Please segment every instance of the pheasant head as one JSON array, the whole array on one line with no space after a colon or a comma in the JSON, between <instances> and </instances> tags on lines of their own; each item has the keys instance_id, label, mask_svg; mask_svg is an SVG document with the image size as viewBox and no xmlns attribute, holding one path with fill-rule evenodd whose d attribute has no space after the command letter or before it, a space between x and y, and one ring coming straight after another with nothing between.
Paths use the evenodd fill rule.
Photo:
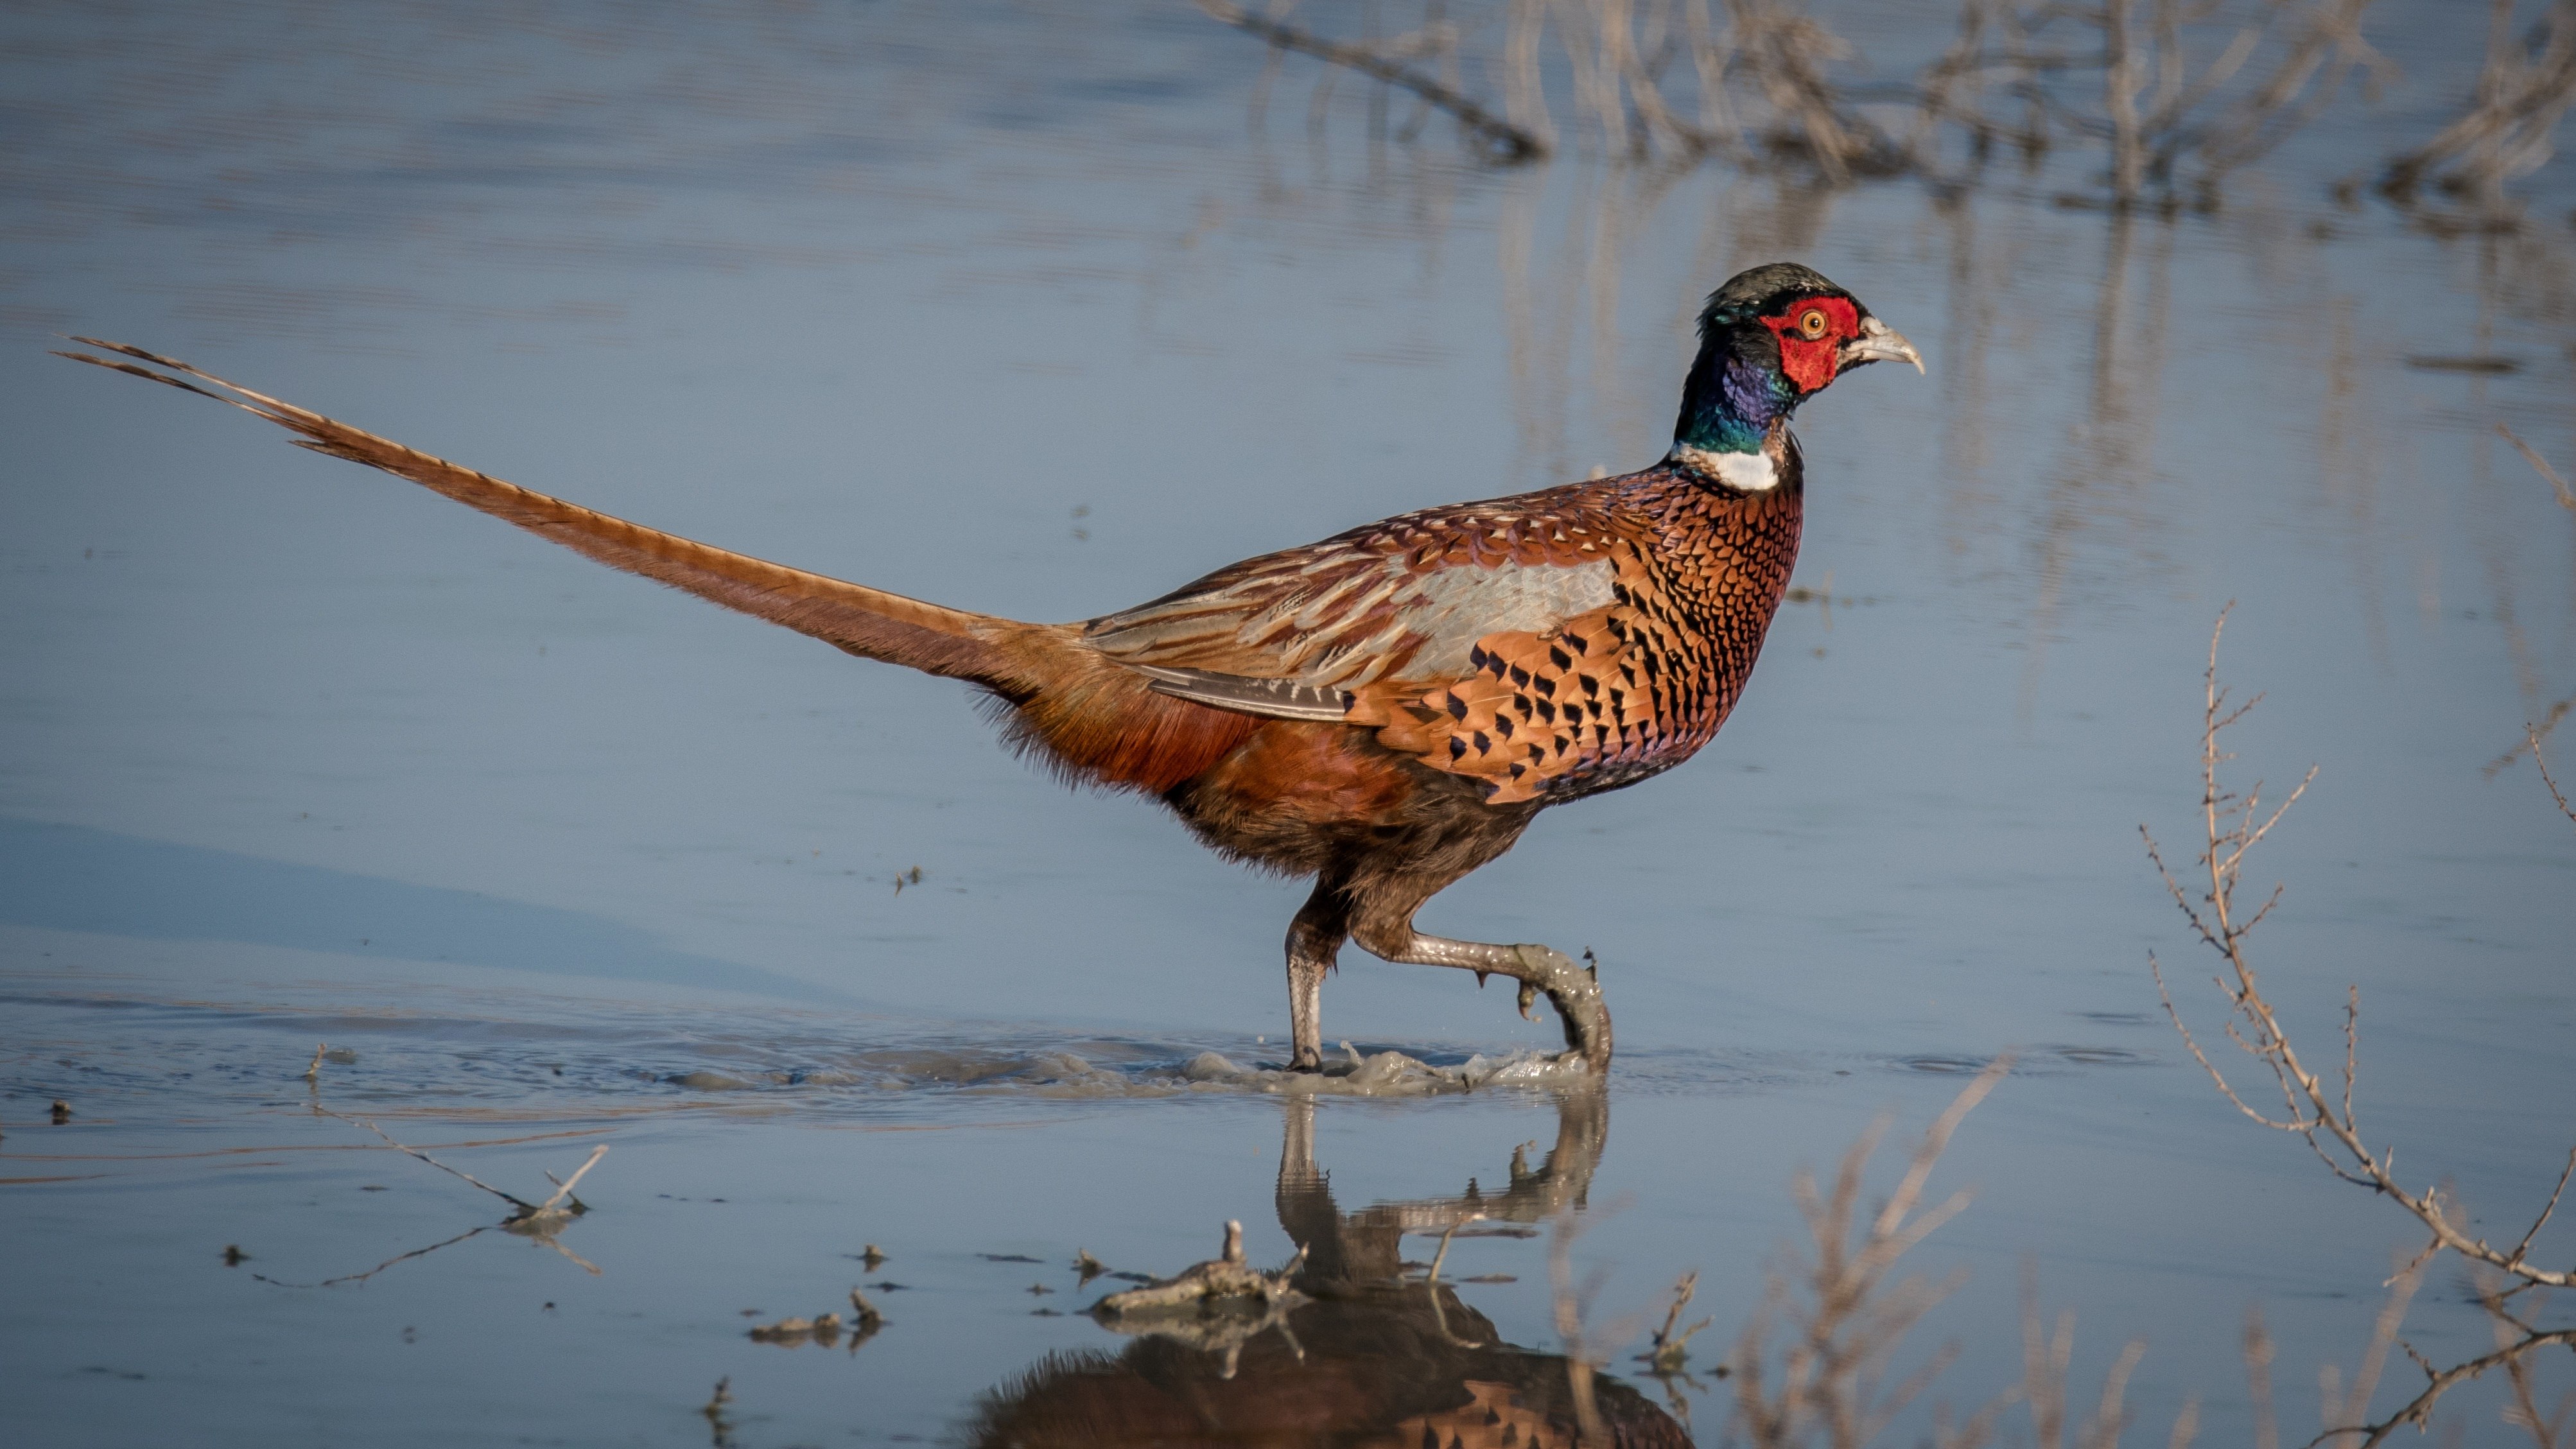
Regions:
<instances>
[{"instance_id":1,"label":"pheasant head","mask_svg":"<svg viewBox=\"0 0 2576 1449\"><path fill-rule=\"evenodd\" d=\"M1709 298L1699 320L1701 348L1686 381L1675 437L1676 455L1758 452L1767 436L1806 399L1830 385L1841 372L1876 361L1902 360L1924 367L1918 351L1846 291L1811 269L1791 263L1773 263L1738 273Z\"/></svg>"}]
</instances>

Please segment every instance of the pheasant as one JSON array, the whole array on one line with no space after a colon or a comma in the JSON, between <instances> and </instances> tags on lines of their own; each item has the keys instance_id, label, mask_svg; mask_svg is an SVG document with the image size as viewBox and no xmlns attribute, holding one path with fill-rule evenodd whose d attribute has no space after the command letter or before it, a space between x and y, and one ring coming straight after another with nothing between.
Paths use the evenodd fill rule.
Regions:
<instances>
[{"instance_id":1,"label":"pheasant","mask_svg":"<svg viewBox=\"0 0 2576 1449\"><path fill-rule=\"evenodd\" d=\"M1286 936L1293 1069L1321 1067L1320 985L1347 940L1388 961L1446 966L1517 979L1524 1016L1542 992L1559 1012L1571 1061L1606 1071L1613 1035L1595 975L1548 946L1446 940L1414 929L1414 914L1433 894L1509 850L1544 807L1640 782L1683 761L1713 737L1744 687L1791 572L1802 520L1802 461L1788 422L1797 407L1853 366L1921 356L1846 291L1803 266L1775 263L1739 273L1708 299L1670 453L1640 472L1400 515L1305 546L1233 564L1136 608L1079 623L1036 624L952 609L711 547L517 487L134 347L74 337L133 362L60 354L227 402L300 434L297 445L398 475L600 561L818 638L852 654L968 681L995 697L1009 743L1074 782L1158 796L1204 843L1228 857L1316 882Z\"/></svg>"}]
</instances>

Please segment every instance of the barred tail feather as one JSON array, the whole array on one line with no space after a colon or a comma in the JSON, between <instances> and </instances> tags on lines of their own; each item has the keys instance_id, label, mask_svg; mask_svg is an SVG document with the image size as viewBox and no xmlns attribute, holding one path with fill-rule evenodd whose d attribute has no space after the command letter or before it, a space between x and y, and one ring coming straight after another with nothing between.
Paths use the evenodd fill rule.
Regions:
<instances>
[{"instance_id":1,"label":"barred tail feather","mask_svg":"<svg viewBox=\"0 0 2576 1449\"><path fill-rule=\"evenodd\" d=\"M234 406L298 434L297 445L394 474L599 561L825 641L849 653L976 683L998 700L1007 742L1072 781L1161 794L1212 766L1263 723L1250 715L1202 706L1152 691L1150 680L1108 659L1084 642L1080 625L1040 625L953 609L701 544L541 494L424 453L139 348L87 337L70 339L136 361L124 363L73 351L56 355L153 381Z\"/></svg>"},{"instance_id":2,"label":"barred tail feather","mask_svg":"<svg viewBox=\"0 0 2576 1449\"><path fill-rule=\"evenodd\" d=\"M541 494L424 453L139 348L87 337L70 339L170 371L163 372L75 352L57 355L169 385L240 408L300 435L296 445L400 476L617 569L632 572L833 644L849 653L983 684L1006 697L1026 697L1041 684L1007 646L1038 626L956 610L701 544Z\"/></svg>"}]
</instances>

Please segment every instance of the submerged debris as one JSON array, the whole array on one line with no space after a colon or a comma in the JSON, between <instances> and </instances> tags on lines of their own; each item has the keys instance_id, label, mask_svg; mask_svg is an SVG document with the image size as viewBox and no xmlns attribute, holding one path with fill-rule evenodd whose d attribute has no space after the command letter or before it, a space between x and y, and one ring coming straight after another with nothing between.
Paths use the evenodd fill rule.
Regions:
<instances>
[{"instance_id":1,"label":"submerged debris","mask_svg":"<svg viewBox=\"0 0 2576 1449\"><path fill-rule=\"evenodd\" d=\"M726 1375L717 1381L710 1398L700 1411L710 1426L713 1445L718 1449L723 1449L731 1444L731 1432L734 1427L724 1411L733 1398L729 1388L730 1378Z\"/></svg>"},{"instance_id":2,"label":"submerged debris","mask_svg":"<svg viewBox=\"0 0 2576 1449\"><path fill-rule=\"evenodd\" d=\"M595 1144L588 1158L565 1179L545 1171L547 1179L557 1190L541 1202L531 1202L494 1187L391 1136L371 1120L350 1117L320 1104L318 1098L310 1104L313 1111L368 1130L393 1148L509 1203L514 1210L503 1224L512 1231L544 1237L589 1210L574 1193L576 1185L608 1153L607 1143ZM323 1060L356 1061L355 1051L330 1052L318 1045L313 1067L308 1068L307 1079L311 1080ZM69 1113L66 1105L56 1102L57 1121Z\"/></svg>"},{"instance_id":3,"label":"submerged debris","mask_svg":"<svg viewBox=\"0 0 2576 1449\"><path fill-rule=\"evenodd\" d=\"M1674 1287L1674 1298L1663 1324L1654 1334L1647 1352L1637 1355L1638 1361L1648 1364L1651 1371L1659 1375L1670 1375L1680 1373L1687 1360L1687 1344L1692 1337L1709 1326L1713 1319L1706 1317L1686 1328L1676 1329L1682 1313L1694 1297L1698 1275L1696 1270L1683 1274Z\"/></svg>"},{"instance_id":4,"label":"submerged debris","mask_svg":"<svg viewBox=\"0 0 2576 1449\"><path fill-rule=\"evenodd\" d=\"M770 1324L753 1326L746 1334L753 1340L792 1348L811 1342L828 1347L836 1344L840 1335L842 1320L837 1313L827 1312L813 1318L793 1317L784 1318Z\"/></svg>"},{"instance_id":5,"label":"submerged debris","mask_svg":"<svg viewBox=\"0 0 2576 1449\"><path fill-rule=\"evenodd\" d=\"M1228 1220L1221 1257L1195 1264L1169 1279L1106 1296L1092 1307L1095 1316L1109 1318L1195 1308L1214 1300L1251 1299L1268 1306L1302 1299L1290 1282L1307 1257L1304 1247L1281 1269L1268 1273L1250 1266L1245 1253L1241 1222Z\"/></svg>"},{"instance_id":6,"label":"submerged debris","mask_svg":"<svg viewBox=\"0 0 2576 1449\"><path fill-rule=\"evenodd\" d=\"M2479 354L2458 356L2408 355L2403 360L2407 367L2419 370L2487 375L2504 375L2519 371L2523 365L2517 358L2496 355Z\"/></svg>"},{"instance_id":7,"label":"submerged debris","mask_svg":"<svg viewBox=\"0 0 2576 1449\"><path fill-rule=\"evenodd\" d=\"M846 1321L838 1312L829 1311L810 1317L792 1316L749 1328L746 1335L754 1341L790 1348L812 1343L829 1348L839 1343L846 1322L849 1328L849 1349L853 1352L886 1325L886 1319L858 1287L850 1290L851 1317Z\"/></svg>"},{"instance_id":8,"label":"submerged debris","mask_svg":"<svg viewBox=\"0 0 2576 1449\"><path fill-rule=\"evenodd\" d=\"M304 1076L313 1087L310 1111L369 1131L391 1148L423 1162L509 1204L512 1211L498 1224L486 1223L435 1244L393 1257L366 1271L306 1284L254 1276L283 1287L326 1287L345 1282L362 1281L387 1268L470 1238L495 1227L549 1248L596 1276L600 1268L558 1242L555 1235L590 1209L574 1194L578 1184L609 1152L607 1143L594 1144L588 1157L567 1176L559 1178L549 1170L543 1174L555 1190L543 1200L533 1202L499 1189L392 1136L371 1120L352 1117L324 1106L318 1094L318 1067L325 1060L344 1063L357 1061L357 1052L320 1044ZM227 1247L227 1265L237 1262L238 1249ZM368 1185L361 1190L383 1191L380 1185Z\"/></svg>"},{"instance_id":9,"label":"submerged debris","mask_svg":"<svg viewBox=\"0 0 2576 1449\"><path fill-rule=\"evenodd\" d=\"M1172 1278L1106 1296L1089 1310L1096 1321L1115 1332L1167 1339L1203 1352L1221 1354L1220 1380L1234 1379L1244 1345L1275 1328L1300 1362L1305 1354L1288 1323L1290 1312L1311 1300L1291 1285L1308 1256L1304 1246L1279 1270L1268 1273L1250 1266L1244 1251L1240 1221L1228 1221L1221 1257L1193 1265Z\"/></svg>"}]
</instances>

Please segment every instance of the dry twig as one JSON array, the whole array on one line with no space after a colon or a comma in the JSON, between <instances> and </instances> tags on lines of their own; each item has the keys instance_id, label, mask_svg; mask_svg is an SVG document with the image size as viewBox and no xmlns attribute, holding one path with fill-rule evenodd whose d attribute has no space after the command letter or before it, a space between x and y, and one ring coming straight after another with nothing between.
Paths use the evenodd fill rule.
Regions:
<instances>
[{"instance_id":1,"label":"dry twig","mask_svg":"<svg viewBox=\"0 0 2576 1449\"><path fill-rule=\"evenodd\" d=\"M2576 493L2552 465L2502 423L2496 423L2496 431L2518 450L2539 475L2551 485L2561 507L2576 513Z\"/></svg>"},{"instance_id":2,"label":"dry twig","mask_svg":"<svg viewBox=\"0 0 2576 1449\"><path fill-rule=\"evenodd\" d=\"M1446 0L1426 0L1423 25L1408 34L1361 44L1326 39L1230 0L1196 0L1210 16L1270 41L1275 55L1258 88L1265 97L1278 53L1293 49L1404 90L1459 119L1476 146L1500 161L1539 161L1557 150L1541 60L1551 35L1564 61L1574 110L1609 155L1686 166L1716 155L1745 170L1801 170L1832 186L1863 177L1919 173L1951 186L1941 140L1953 128L1965 137L1972 168L2001 140L2034 159L2064 134L2098 140L2108 148L2111 201L2124 209L2157 192L2169 206L2181 190L2210 206L2225 175L2268 154L2358 82L2366 96L2395 70L2361 35L2368 0L2111 0L2084 8L2053 0L1961 0L1956 41L1908 81L1862 85L1845 78L1856 49L1794 0L1505 0L1497 71L1504 96L1500 117L1458 85L1462 26L1449 20ZM2033 42L2052 28L2081 37L2064 49L2042 49ZM1312 119L1320 125L1333 71L1317 84Z\"/></svg>"},{"instance_id":3,"label":"dry twig","mask_svg":"<svg viewBox=\"0 0 2576 1449\"><path fill-rule=\"evenodd\" d=\"M1545 139L1489 112L1479 103L1434 76L1423 73L1378 50L1333 41L1256 14L1228 0L1195 0L1200 9L1215 19L1265 39L1276 48L1304 53L1399 87L1454 117L1495 159L1510 162L1544 159L1551 149Z\"/></svg>"},{"instance_id":4,"label":"dry twig","mask_svg":"<svg viewBox=\"0 0 2576 1449\"><path fill-rule=\"evenodd\" d=\"M1599 1407L1594 1380L1599 1367L1593 1356L1599 1351L1588 1342L1584 1323L1605 1274L1596 1269L1579 1288L1572 1279L1571 1249L1585 1226L1571 1209L1557 1217L1550 1247L1550 1283L1555 1323L1566 1365L1569 1393L1577 1422L1577 1443L1586 1447L1611 1444Z\"/></svg>"},{"instance_id":5,"label":"dry twig","mask_svg":"<svg viewBox=\"0 0 2576 1449\"><path fill-rule=\"evenodd\" d=\"M2527 1257L2534 1239L2553 1212L2568 1175L2519 1243L2506 1251L2468 1233L2466 1216L2440 1184L2412 1193L2393 1176L2393 1148L2381 1153L2364 1144L2352 1103L2357 1075L2358 988L2349 992L2345 1016L2345 1061L2338 1093L2304 1063L2261 990L2244 942L2282 896L2279 885L2250 916L2241 914L2236 898L2246 853L2267 835L2315 777L2314 768L2280 805L2263 814L2260 783L2240 797L2220 784L2219 766L2233 757L2220 748L2220 735L2260 702L2260 695L2232 709L2217 677L2217 657L2228 611L2222 610L2212 632L2206 673L2202 762L2205 847L2198 859L2207 881L2196 895L2181 884L2163 860L2150 831L2140 826L2149 853L2172 897L2202 941L2226 963L2225 973L2213 979L2232 1008L2227 1037L2271 1072L2283 1100L2280 1117L2249 1105L2211 1059L2180 1016L2154 955L2149 961L2170 1019L2220 1092L2248 1118L2267 1127L2299 1135L2338 1178L2386 1195L2418 1219L2431 1233L2426 1255L2446 1249L2532 1285L2576 1285L2576 1271L2540 1267ZM2576 1152L2570 1152L2570 1172L2576 1172Z\"/></svg>"},{"instance_id":6,"label":"dry twig","mask_svg":"<svg viewBox=\"0 0 2576 1449\"><path fill-rule=\"evenodd\" d=\"M566 1179L558 1180L547 1172L548 1181L557 1183L557 1191L541 1203L532 1203L494 1187L393 1138L372 1121L353 1118L318 1106L314 1110L373 1132L392 1147L514 1205L511 1223L524 1223L564 1218L587 1210L571 1195L578 1182L609 1150L605 1143L595 1145L588 1159Z\"/></svg>"},{"instance_id":7,"label":"dry twig","mask_svg":"<svg viewBox=\"0 0 2576 1449\"><path fill-rule=\"evenodd\" d=\"M2035 1265L2025 1261L2022 1297L2022 1327L2024 1350L2024 1377L2020 1393L2030 1411L2035 1445L2042 1449L2065 1449L2069 1423L2067 1382L2074 1341L2075 1316L2072 1310L2061 1311L2052 1333L2043 1335ZM2123 1405L2127 1380L2146 1351L2144 1341L2131 1340L2106 1374L2100 1399L2093 1413L2074 1432L2075 1449L2117 1449L2129 1416ZM2177 1435L2186 1441L2188 1437L2178 1424Z\"/></svg>"},{"instance_id":8,"label":"dry twig","mask_svg":"<svg viewBox=\"0 0 2576 1449\"><path fill-rule=\"evenodd\" d=\"M1684 1274L1675 1284L1673 1300L1664 1322L1654 1333L1647 1352L1638 1356L1656 1374L1667 1375L1680 1373L1687 1360L1687 1347L1689 1340L1713 1322L1713 1317L1705 1317L1686 1328L1677 1329L1681 1315L1695 1295L1698 1273L1694 1270Z\"/></svg>"},{"instance_id":9,"label":"dry twig","mask_svg":"<svg viewBox=\"0 0 2576 1449\"><path fill-rule=\"evenodd\" d=\"M2576 807L2571 807L2567 797L2547 766L2542 750L2538 729L2526 728L2526 740L2545 785L2560 810L2570 818L2571 822L2576 822Z\"/></svg>"},{"instance_id":10,"label":"dry twig","mask_svg":"<svg viewBox=\"0 0 2576 1449\"><path fill-rule=\"evenodd\" d=\"M2501 1276L2487 1269L2474 1286L2495 1332L2495 1351L2440 1370L2396 1336L2397 1325L2427 1261L2421 1255L2394 1280L2389 1305L2384 1309L2365 1362L2365 1376L2373 1375L2390 1342L2402 1348L2427 1377L2423 1391L2392 1415L2374 1422L2363 1421L2372 1385L2364 1380L2338 1404L2332 1379L2328 1381L2324 1410L2328 1427L2309 1443L2306 1449L2375 1449L2402 1428L2429 1431L2434 1409L2450 1390L2500 1367L2506 1371L2514 1401L2504 1417L2528 1431L2539 1449L2559 1449L2568 1412L2564 1400L2557 1414L2547 1419L2540 1416L2530 1381L2529 1358L2539 1349L2556 1346L2576 1347L2576 1329L2542 1331L2511 1310L2508 1300L2518 1289L2504 1289Z\"/></svg>"},{"instance_id":11,"label":"dry twig","mask_svg":"<svg viewBox=\"0 0 2576 1449\"><path fill-rule=\"evenodd\" d=\"M2576 0L2554 0L2537 26L2520 38L2514 34L2512 0L2492 0L2487 57L2466 112L2421 147L2391 159L2382 173L2380 191L2401 204L2412 202L2426 180L2470 203L2466 224L2493 226L2507 219L2503 184L2537 169L2553 155L2557 122L2576 101Z\"/></svg>"},{"instance_id":12,"label":"dry twig","mask_svg":"<svg viewBox=\"0 0 2576 1449\"><path fill-rule=\"evenodd\" d=\"M1802 1171L1793 1184L1808 1228L1810 1260L1799 1265L1795 1290L1789 1275L1774 1272L1765 1306L1747 1323L1729 1363L1736 1379L1735 1422L1747 1441L1763 1449L1806 1444L1819 1437L1836 1446L1866 1445L1955 1358L1956 1345L1946 1346L1916 1372L1894 1386L1881 1386L1888 1362L1906 1333L1962 1281L1958 1275L1936 1285L1918 1277L1891 1280L1901 1256L1965 1207L1971 1195L1963 1190L1930 1209L1921 1205L1929 1175L1959 1123L2010 1070L2010 1057L1991 1062L1924 1133L1895 1192L1864 1222L1859 1207L1864 1168L1887 1129L1882 1119L1846 1153L1829 1193L1820 1195L1812 1175ZM1952 1444L1979 1444L1991 1430L1991 1408L1951 1435ZM1790 1332L1773 1374L1770 1345L1774 1324L1785 1320Z\"/></svg>"}]
</instances>

